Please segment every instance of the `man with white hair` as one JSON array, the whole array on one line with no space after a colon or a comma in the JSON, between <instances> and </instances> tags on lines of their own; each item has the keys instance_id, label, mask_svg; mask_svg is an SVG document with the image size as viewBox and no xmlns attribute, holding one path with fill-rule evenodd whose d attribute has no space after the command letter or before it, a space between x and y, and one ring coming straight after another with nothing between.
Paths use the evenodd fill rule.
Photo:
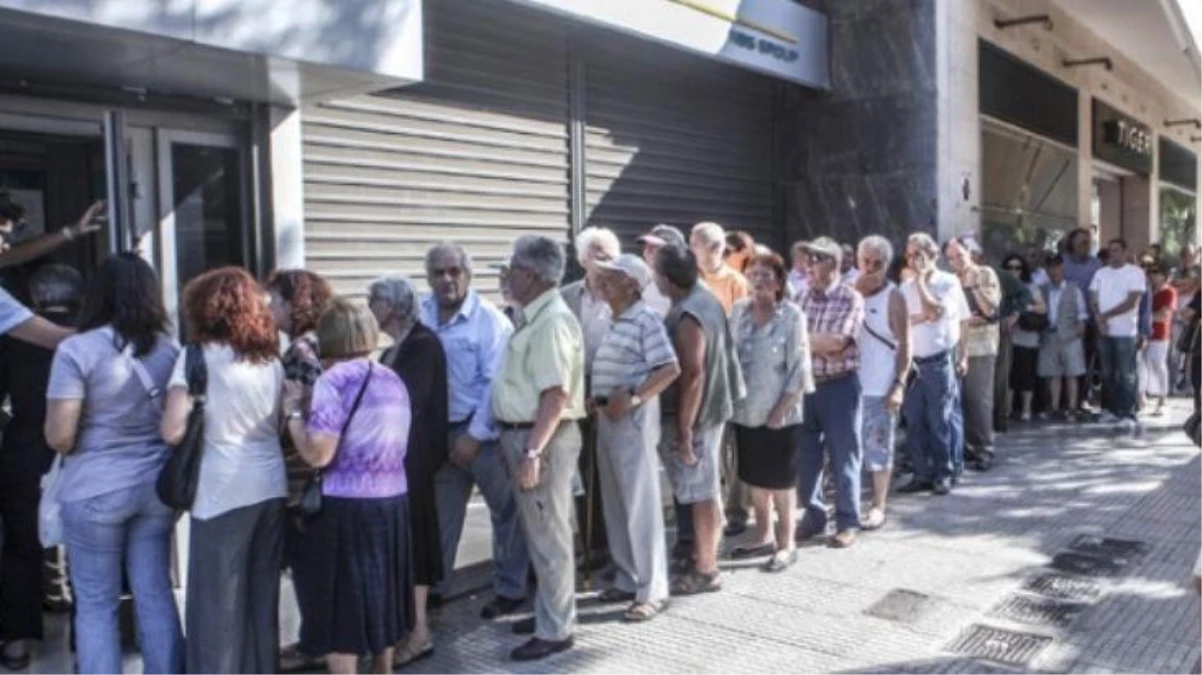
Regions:
<instances>
[{"instance_id":1,"label":"man with white hair","mask_svg":"<svg viewBox=\"0 0 1202 675\"><path fill-rule=\"evenodd\" d=\"M864 320L859 340L860 354L859 376L862 390L863 413L862 434L863 464L873 477L873 495L871 507L861 523L862 530L875 530L886 522L886 506L893 466L894 438L897 420L904 398L911 362L910 326L904 298L896 285L887 278L887 272L893 257L893 246L884 236L872 235L862 240L858 247L858 277L855 286L864 299Z\"/></svg>"},{"instance_id":2,"label":"man with white hair","mask_svg":"<svg viewBox=\"0 0 1202 675\"><path fill-rule=\"evenodd\" d=\"M572 479L577 467L582 437L577 421L585 416L583 335L579 324L557 288L566 264L561 244L544 236L523 236L515 242L510 263L510 290L522 307L518 330L511 336L501 368L493 383L492 406L501 436L501 445L511 479L515 485L519 516L538 583L533 617L514 624L514 632L535 636L510 654L515 661L537 660L571 648L576 624L575 571L572 529Z\"/></svg>"},{"instance_id":3,"label":"man with white hair","mask_svg":"<svg viewBox=\"0 0 1202 675\"><path fill-rule=\"evenodd\" d=\"M560 289L564 299L579 322L584 335L586 396L590 390L588 378L597 349L610 326L612 316L610 307L599 291L599 263L615 259L620 253L620 242L613 230L597 227L588 227L581 231L574 241L578 264L586 271L583 278ZM577 501L578 527L587 565L602 557L608 545L596 455L596 433L594 420L591 416L582 423L584 443L580 456L579 475L573 479Z\"/></svg>"},{"instance_id":4,"label":"man with white hair","mask_svg":"<svg viewBox=\"0 0 1202 675\"><path fill-rule=\"evenodd\" d=\"M911 328L913 358L918 378L904 399L902 411L907 423L907 450L914 467L914 477L899 493L933 492L938 495L950 494L953 469L953 412L957 397L957 371L966 370L968 358L962 324L971 314L958 278L935 267L941 249L927 233L915 233L907 241L906 260L910 278L901 285Z\"/></svg>"},{"instance_id":5,"label":"man with white hair","mask_svg":"<svg viewBox=\"0 0 1202 675\"><path fill-rule=\"evenodd\" d=\"M687 244L683 235L678 229L670 225L660 224L654 227L647 233L638 237L636 241L642 248L642 259L654 275L656 268L656 253L666 245L672 245L687 249ZM644 290L642 298L644 302L656 312L662 319L666 317L671 307L671 300L659 290L658 285L653 283Z\"/></svg>"}]
</instances>

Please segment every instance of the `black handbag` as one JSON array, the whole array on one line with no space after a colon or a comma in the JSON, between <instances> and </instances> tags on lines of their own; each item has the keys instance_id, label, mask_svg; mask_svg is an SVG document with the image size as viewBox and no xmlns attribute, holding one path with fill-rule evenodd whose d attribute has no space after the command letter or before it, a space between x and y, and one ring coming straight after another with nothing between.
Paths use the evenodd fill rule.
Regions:
<instances>
[{"instance_id":1,"label":"black handbag","mask_svg":"<svg viewBox=\"0 0 1202 675\"><path fill-rule=\"evenodd\" d=\"M187 510L191 508L196 496L204 442L204 422L207 386L207 370L202 349L199 345L187 345L185 355L185 371L189 394L192 398L193 404L187 418L185 434L181 442L172 449L156 481L156 493L163 503L177 510Z\"/></svg>"},{"instance_id":2,"label":"black handbag","mask_svg":"<svg viewBox=\"0 0 1202 675\"><path fill-rule=\"evenodd\" d=\"M314 517L321 512L323 505L323 478L324 470L320 467L312 473L306 482L295 508L304 517ZM367 375L359 390L347 417L342 426L339 436L339 446L343 442L346 433L359 407L365 392L373 374L374 366L369 362ZM332 456L331 464L335 461Z\"/></svg>"},{"instance_id":3,"label":"black handbag","mask_svg":"<svg viewBox=\"0 0 1202 675\"><path fill-rule=\"evenodd\" d=\"M1018 327L1024 331L1041 333L1047 330L1050 326L1047 314L1043 314L1035 312L1025 311L1019 314L1017 320Z\"/></svg>"}]
</instances>

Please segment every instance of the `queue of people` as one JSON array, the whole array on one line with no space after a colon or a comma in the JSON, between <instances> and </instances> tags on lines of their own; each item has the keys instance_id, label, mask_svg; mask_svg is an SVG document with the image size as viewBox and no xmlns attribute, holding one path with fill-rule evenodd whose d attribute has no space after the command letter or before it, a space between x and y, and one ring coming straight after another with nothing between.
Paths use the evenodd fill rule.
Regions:
<instances>
[{"instance_id":1,"label":"queue of people","mask_svg":"<svg viewBox=\"0 0 1202 675\"><path fill-rule=\"evenodd\" d=\"M437 243L425 254L426 294L405 276L386 276L365 287L366 304L337 297L322 277L305 270L279 270L261 283L239 268L214 269L189 282L183 293L184 346L174 341L155 272L135 253L111 256L85 287L78 275L54 266L29 278L29 297L40 318L0 291L0 355L45 371L44 396L5 375L15 414L4 444L34 436L62 457L57 490L75 605L74 627L79 672L120 672L122 664L116 614L125 586L132 593L146 672L276 672L282 664L351 673L367 658L372 672L388 672L432 656L438 642L429 614L446 594L472 491L479 488L492 520L492 597L480 611L483 621L525 613L511 628L527 639L509 654L515 660L537 660L573 648L577 623L577 558L603 548L614 572L598 601L624 604L624 622L653 621L675 597L722 591L721 540L752 526L754 537L729 552L778 574L799 561L799 543L820 539L841 550L887 523L890 492L949 494L968 470L993 466L998 413L1028 423L1043 415L1073 417L1090 398L1090 368L1100 372L1102 413L1131 429L1143 393L1161 407L1173 384L1173 351L1188 359L1197 403L1199 350L1196 258L1170 276L1156 261L1132 266L1122 240L1110 242L1105 267L1089 258L1088 231L1073 232L1064 251L1050 256L1008 255L995 271L971 236L940 244L924 232L909 236L899 256L888 239L870 235L853 247L823 236L793 246L789 262L743 234L706 221L686 233L660 224L639 238L640 252L624 254L614 232L589 227L574 242L584 279L561 289L567 261L563 245L545 236L521 236L501 269L502 310L473 288L473 258L456 242ZM28 588L36 557L37 480L49 465L50 452L37 450L19 472L25 536L0 573L0 634L10 641L40 638L40 608ZM182 622L173 591L171 540L180 514L160 500L156 479L197 413L203 415L203 458L191 506ZM302 618L298 644L279 645L281 574L289 576ZM913 477L893 491L898 428ZM661 467L675 507L676 541L668 547ZM833 528L828 521L823 474L829 471L835 495ZM860 504L864 476L872 485L869 504ZM1190 295L1185 315L1175 310L1182 295Z\"/></svg>"}]
</instances>

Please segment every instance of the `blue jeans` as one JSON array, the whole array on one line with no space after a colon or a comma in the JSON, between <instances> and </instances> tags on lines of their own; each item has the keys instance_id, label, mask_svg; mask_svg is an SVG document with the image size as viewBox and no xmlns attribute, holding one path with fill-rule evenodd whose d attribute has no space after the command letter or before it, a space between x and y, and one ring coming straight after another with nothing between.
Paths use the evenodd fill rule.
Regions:
<instances>
[{"instance_id":1,"label":"blue jeans","mask_svg":"<svg viewBox=\"0 0 1202 675\"><path fill-rule=\"evenodd\" d=\"M905 397L902 412L907 424L907 450L913 463L915 480L926 481L948 478L953 475L957 450L963 443L963 422L959 407L958 389L951 352L933 361L917 363L918 378Z\"/></svg>"},{"instance_id":2,"label":"blue jeans","mask_svg":"<svg viewBox=\"0 0 1202 675\"><path fill-rule=\"evenodd\" d=\"M492 551L493 587L496 595L509 599L519 600L526 597L529 555L525 539L520 527L513 486L503 461L499 444L493 441L482 444L472 464L465 470L449 462L435 474L435 494L442 545L444 580L433 589L434 593L443 595L454 570L454 564L465 521L467 505L474 485L478 486L490 512L492 527ZM466 424L452 427L449 440L451 448L459 435L466 432Z\"/></svg>"},{"instance_id":3,"label":"blue jeans","mask_svg":"<svg viewBox=\"0 0 1202 675\"><path fill-rule=\"evenodd\" d=\"M1105 408L1119 418L1135 418L1135 412L1137 396L1137 359L1136 338L1101 336L1098 342L1098 358L1100 362Z\"/></svg>"},{"instance_id":4,"label":"blue jeans","mask_svg":"<svg viewBox=\"0 0 1202 675\"><path fill-rule=\"evenodd\" d=\"M139 638L146 673L180 673L183 667L183 638L180 619L170 580L170 540L176 514L159 500L152 482L61 505L71 582L76 596L75 636L79 673L119 673L123 671L118 616L124 569L134 598Z\"/></svg>"},{"instance_id":5,"label":"blue jeans","mask_svg":"<svg viewBox=\"0 0 1202 675\"><path fill-rule=\"evenodd\" d=\"M824 528L827 519L822 490L822 478L824 451L831 453L830 465L836 479L836 525L838 530L858 529L860 522L860 508L862 408L861 387L858 376L853 374L817 385L815 392L805 395L802 444L800 450L798 487L799 505L805 509L804 521L816 528Z\"/></svg>"},{"instance_id":6,"label":"blue jeans","mask_svg":"<svg viewBox=\"0 0 1202 675\"><path fill-rule=\"evenodd\" d=\"M953 399L950 423L950 454L952 465L952 475L958 477L963 474L965 461L965 447L966 439L964 407L964 389L958 378L953 380Z\"/></svg>"}]
</instances>

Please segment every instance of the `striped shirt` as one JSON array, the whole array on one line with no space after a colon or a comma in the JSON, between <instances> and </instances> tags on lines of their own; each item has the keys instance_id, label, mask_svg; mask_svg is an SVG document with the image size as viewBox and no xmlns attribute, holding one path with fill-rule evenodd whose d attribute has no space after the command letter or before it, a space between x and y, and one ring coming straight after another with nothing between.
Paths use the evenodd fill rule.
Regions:
<instances>
[{"instance_id":1,"label":"striped shirt","mask_svg":"<svg viewBox=\"0 0 1202 675\"><path fill-rule=\"evenodd\" d=\"M599 345L592 364L591 395L604 397L623 389L631 390L642 384L653 370L665 365L675 363L677 359L663 322L657 313L643 301L639 300L614 320Z\"/></svg>"},{"instance_id":2,"label":"striped shirt","mask_svg":"<svg viewBox=\"0 0 1202 675\"><path fill-rule=\"evenodd\" d=\"M809 335L824 334L834 334L850 337L850 342L840 354L834 357L812 356L812 371L815 378L829 378L858 370L860 361L857 341L859 337L864 315L863 297L849 285L837 282L834 287L825 291L811 285L805 294L800 298L802 310L807 318Z\"/></svg>"}]
</instances>

